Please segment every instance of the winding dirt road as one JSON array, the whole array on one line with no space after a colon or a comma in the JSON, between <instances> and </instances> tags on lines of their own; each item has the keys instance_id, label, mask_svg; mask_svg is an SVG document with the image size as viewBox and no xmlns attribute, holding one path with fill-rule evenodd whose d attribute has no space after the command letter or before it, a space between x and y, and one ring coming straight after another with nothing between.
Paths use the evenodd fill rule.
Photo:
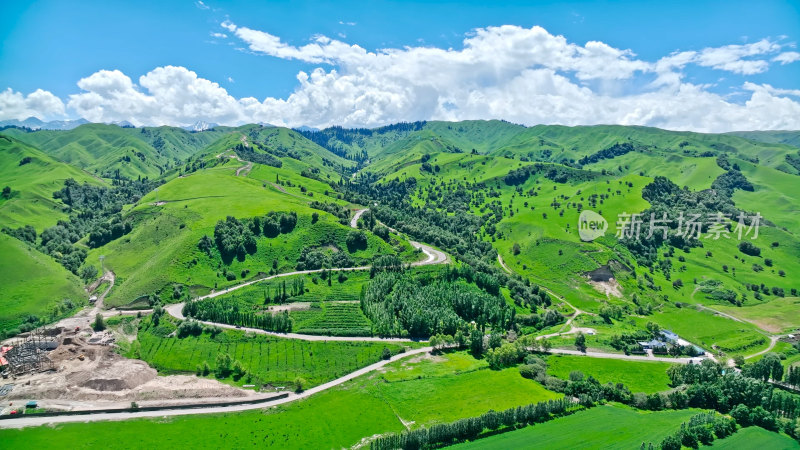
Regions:
<instances>
[{"instance_id":1,"label":"winding dirt road","mask_svg":"<svg viewBox=\"0 0 800 450\"><path fill-rule=\"evenodd\" d=\"M199 321L204 324L230 329L237 329L248 332L286 338L310 341L335 341L388 342L414 342L410 339L370 337L353 337L310 335L295 333L280 333L252 328L239 327L226 324L207 321ZM369 270L372 266L360 266L358 267L307 270L288 272L252 280L215 292L197 298L196 301L217 297L254 284L283 277L305 274L319 273L325 271L337 272L346 271ZM424 260L413 262L410 266L421 266L448 263L449 259L448 255L441 251L424 244L414 241L408 241L412 246L420 250L428 257ZM164 308L170 315L179 319L185 319L182 310L185 302L169 305ZM354 229L357 225L357 219L368 209L362 209L357 211L350 223Z\"/></svg>"}]
</instances>

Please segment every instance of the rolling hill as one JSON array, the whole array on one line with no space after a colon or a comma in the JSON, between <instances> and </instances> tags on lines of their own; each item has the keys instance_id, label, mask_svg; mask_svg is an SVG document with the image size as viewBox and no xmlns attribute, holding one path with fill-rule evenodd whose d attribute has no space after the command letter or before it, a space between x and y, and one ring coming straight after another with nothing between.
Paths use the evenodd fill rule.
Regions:
<instances>
[{"instance_id":1,"label":"rolling hill","mask_svg":"<svg viewBox=\"0 0 800 450\"><path fill-rule=\"evenodd\" d=\"M65 205L59 200L53 199L53 193L63 187L65 180L71 178L81 182L104 185L104 181L76 167L60 162L40 151L13 138L0 135L0 176L3 186L9 186L12 190L11 198L0 198L0 222L5 227L15 228L30 224L39 232L67 216L62 210Z\"/></svg>"}]
</instances>

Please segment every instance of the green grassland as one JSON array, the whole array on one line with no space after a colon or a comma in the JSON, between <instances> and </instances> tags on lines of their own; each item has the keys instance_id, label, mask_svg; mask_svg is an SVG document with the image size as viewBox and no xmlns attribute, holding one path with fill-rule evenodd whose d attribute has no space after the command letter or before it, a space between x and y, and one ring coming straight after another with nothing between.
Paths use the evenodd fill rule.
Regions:
<instances>
[{"instance_id":1,"label":"green grassland","mask_svg":"<svg viewBox=\"0 0 800 450\"><path fill-rule=\"evenodd\" d=\"M216 222L230 216L245 218L265 215L270 211L295 211L298 215L298 224L292 232L272 238L260 237L258 241L258 251L243 261L235 259L223 268L237 274L249 270L249 278L261 272L269 272L276 260L280 272L294 270L302 247L327 247L332 251L348 251L344 242L350 229L328 213L311 209L306 203L311 198L286 194L251 178L234 176L223 166L197 172L182 178L176 178L147 195L128 213L135 223L133 232L123 238L90 252L87 260L90 264L102 255L106 255L105 264L117 274L119 285L108 299L109 305L123 305L132 303L139 297L157 292L176 283L191 287L192 293L201 293L235 284L241 281L228 281L219 275L224 266L218 254L206 255L196 247L202 235L213 236ZM395 249L369 232L367 249L353 251L350 255L357 265L368 263L375 254L395 254ZM311 224L313 211L319 214L318 222ZM324 193L313 198L325 201ZM218 190L209 191L208 186L219 186Z\"/></svg>"},{"instance_id":2,"label":"green grassland","mask_svg":"<svg viewBox=\"0 0 800 450\"><path fill-rule=\"evenodd\" d=\"M565 355L552 355L547 358L548 374L568 380L571 371L581 371L587 376L591 375L601 383L622 383L633 392L640 392L651 393L668 390L670 381L666 372L671 364L662 362L646 362L605 359L598 359L579 356Z\"/></svg>"},{"instance_id":3,"label":"green grassland","mask_svg":"<svg viewBox=\"0 0 800 450\"><path fill-rule=\"evenodd\" d=\"M462 352L416 357L411 360L392 363L382 374L373 376L366 384L367 388L391 404L397 415L405 422L413 421L416 426L433 423L450 422L459 418L479 415L491 409L498 411L513 407L550 399L558 398L560 394L549 391L534 381L523 378L515 367L497 371L489 370L485 362L476 360Z\"/></svg>"},{"instance_id":4,"label":"green grassland","mask_svg":"<svg viewBox=\"0 0 800 450\"><path fill-rule=\"evenodd\" d=\"M748 355L767 348L770 339L758 332L756 327L750 323L738 322L720 316L708 311L699 311L690 307L681 308L665 305L663 310L645 319L655 321L663 328L671 330L690 342L709 351L717 347L729 356ZM644 318L636 321L645 322Z\"/></svg>"},{"instance_id":5,"label":"green grassland","mask_svg":"<svg viewBox=\"0 0 800 450\"><path fill-rule=\"evenodd\" d=\"M797 215L800 210L800 198L796 195L797 189L797 175L791 175L773 168L755 164L745 161L738 161L743 173L755 188L753 192L739 190L735 192L733 198L737 206L747 211L754 212L760 212L762 216L781 227L786 227L793 235L797 236L800 229L800 220Z\"/></svg>"},{"instance_id":6,"label":"green grassland","mask_svg":"<svg viewBox=\"0 0 800 450\"><path fill-rule=\"evenodd\" d=\"M386 432L400 432L404 428L385 401L355 389L344 388L324 392L302 401L272 408L231 414L183 416L171 418L135 420L120 422L102 422L87 424L67 424L56 427L41 427L16 430L0 429L0 437L8 446L37 445L49 448L73 448L77 445L91 447L107 446L112 439L116 448L124 449L155 448L240 448L252 446L254 442L265 448L331 448L348 447L356 443L363 437Z\"/></svg>"},{"instance_id":7,"label":"green grassland","mask_svg":"<svg viewBox=\"0 0 800 450\"><path fill-rule=\"evenodd\" d=\"M796 148L783 144L761 143L731 135L668 131L650 127L605 125L571 127L554 125L538 125L527 129L517 134L504 145L493 150L490 154L508 156L541 156L541 151L548 150L550 154L549 160L557 162L567 159L578 159L583 156L589 155L618 143L628 142L645 145L654 149L667 150L689 156L698 156L705 152L719 153L726 152L744 159L758 159L760 164L775 168L785 166L785 154L796 152Z\"/></svg>"},{"instance_id":8,"label":"green grassland","mask_svg":"<svg viewBox=\"0 0 800 450\"><path fill-rule=\"evenodd\" d=\"M737 307L724 305L716 305L714 308L738 318L749 321L755 324L760 328L775 334L786 332L792 332L800 327L800 298L796 297L788 297L782 298L778 297L768 301L762 302L753 301L752 304L747 304L741 307Z\"/></svg>"},{"instance_id":9,"label":"green grassland","mask_svg":"<svg viewBox=\"0 0 800 450\"><path fill-rule=\"evenodd\" d=\"M753 426L741 429L730 437L720 440L715 440L710 448L731 449L739 450L744 449L756 449L787 450L800 448L800 443L788 436L769 431L759 427Z\"/></svg>"},{"instance_id":10,"label":"green grassland","mask_svg":"<svg viewBox=\"0 0 800 450\"><path fill-rule=\"evenodd\" d=\"M34 315L41 319L50 320L61 317L75 309L64 308L56 310L56 305L62 304L62 300L69 299L75 307L86 304L86 295L79 280L55 261L20 241L4 234L0 234L0 272L3 276L3 286L0 298L0 332L17 328L30 315Z\"/></svg>"},{"instance_id":11,"label":"green grassland","mask_svg":"<svg viewBox=\"0 0 800 450\"><path fill-rule=\"evenodd\" d=\"M653 412L642 412L618 405L600 406L565 417L470 442L450 447L456 449L466 449L587 448L625 449L638 448L643 442L658 445L666 436L678 431L681 423L686 421L700 410L688 410Z\"/></svg>"},{"instance_id":12,"label":"green grassland","mask_svg":"<svg viewBox=\"0 0 800 450\"><path fill-rule=\"evenodd\" d=\"M218 354L227 354L240 363L252 376L230 381L236 384L251 384L293 387L294 380L301 378L307 382L306 387L316 386L349 373L380 360L384 348L389 348L394 355L403 348L400 344L373 342L343 342L307 341L249 334L233 330L227 330L213 337L208 334L180 338L167 336L175 330L175 324L163 318L157 327L149 320L142 321L137 339L128 350L128 356L144 360L163 374L195 373L198 366L207 362L214 371Z\"/></svg>"},{"instance_id":13,"label":"green grassland","mask_svg":"<svg viewBox=\"0 0 800 450\"><path fill-rule=\"evenodd\" d=\"M631 152L624 155L609 159L600 160L596 163L588 165L587 168L600 171L604 169L616 175L640 173L647 177L666 176L681 187L686 186L693 190L708 189L717 177L725 171L717 165L715 158L711 157L693 157L685 156L671 152L654 152L650 155L639 152Z\"/></svg>"},{"instance_id":14,"label":"green grassland","mask_svg":"<svg viewBox=\"0 0 800 450\"><path fill-rule=\"evenodd\" d=\"M62 211L64 204L59 200L53 199L53 193L61 189L66 179L72 178L79 182L87 182L95 184L104 184L104 182L77 168L58 161L38 150L10 137L0 135L0 188L8 186L13 190L10 199L0 197L0 223L5 227L16 228L31 224L39 233L45 228L56 224L58 220L66 218L66 214ZM24 158L30 158L30 162L20 165Z\"/></svg>"}]
</instances>

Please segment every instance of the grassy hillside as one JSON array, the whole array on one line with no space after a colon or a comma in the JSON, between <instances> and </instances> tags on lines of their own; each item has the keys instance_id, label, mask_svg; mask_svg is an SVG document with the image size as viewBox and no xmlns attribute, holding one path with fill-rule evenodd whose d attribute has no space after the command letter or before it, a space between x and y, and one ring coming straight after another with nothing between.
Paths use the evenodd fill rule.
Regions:
<instances>
[{"instance_id":1,"label":"grassy hillside","mask_svg":"<svg viewBox=\"0 0 800 450\"><path fill-rule=\"evenodd\" d=\"M281 272L295 270L302 249L307 247L329 252L345 251L356 264L366 263L376 254L396 253L389 244L369 232L367 248L349 252L345 243L350 227L341 224L334 215L308 207L311 200L339 202L335 197L324 195L324 183L300 177L288 170L255 165L249 176L235 176L235 170L225 164L172 180L144 197L127 215L135 224L132 232L123 238L91 251L86 264L95 264L100 255L106 255L105 264L117 274L117 286L107 302L113 305L130 304L142 296L154 294L170 299L173 283L187 287L186 293L197 294L239 283L243 279L275 270ZM260 236L257 240L258 251L242 260L223 261L218 252L209 255L198 249L198 243L204 235L214 238L214 228L217 222L231 216L241 219L264 216L271 211L297 213L298 220L294 231L271 238ZM229 280L222 274L226 271L235 274L235 279ZM273 172L286 186L274 184ZM318 221L312 223L314 212L319 215Z\"/></svg>"},{"instance_id":2,"label":"grassy hillside","mask_svg":"<svg viewBox=\"0 0 800 450\"><path fill-rule=\"evenodd\" d=\"M31 225L39 232L67 216L62 210L64 206L60 200L53 199L52 193L62 188L66 179L72 178L79 182L87 182L95 184L105 184L104 182L77 168L56 160L42 152L13 138L0 135L0 180L1 187L9 186L12 190L11 198L0 197L0 223L5 227L16 228L26 225Z\"/></svg>"},{"instance_id":3,"label":"grassy hillside","mask_svg":"<svg viewBox=\"0 0 800 450\"><path fill-rule=\"evenodd\" d=\"M800 148L800 131L790 131L755 131L733 132L728 134L759 142L778 144L785 144Z\"/></svg>"},{"instance_id":4,"label":"grassy hillside","mask_svg":"<svg viewBox=\"0 0 800 450\"><path fill-rule=\"evenodd\" d=\"M33 132L27 132L17 129L8 129L3 132L40 149L49 155L59 160L84 169L100 177L109 178L117 176L132 179L143 177L155 178L163 174L200 149L208 145L219 137L220 133L215 131L191 133L181 129L169 127L149 128L123 128L115 125L95 124L86 124L67 131L42 130Z\"/></svg>"},{"instance_id":5,"label":"grassy hillside","mask_svg":"<svg viewBox=\"0 0 800 450\"><path fill-rule=\"evenodd\" d=\"M689 156L699 156L706 152L716 154L723 152L749 160L758 160L761 165L786 168L785 155L793 152L797 149L783 144L761 143L730 135L678 132L646 127L607 125L570 127L547 125L537 125L518 134L505 145L492 151L493 155L510 155L527 156L533 159L548 160L557 162L575 160L592 154L618 143L629 142Z\"/></svg>"},{"instance_id":6,"label":"grassy hillside","mask_svg":"<svg viewBox=\"0 0 800 450\"><path fill-rule=\"evenodd\" d=\"M32 315L46 323L74 311L79 306L86 304L86 295L79 280L73 275L52 259L14 238L0 233L0 273L3 277L3 288L0 297L0 333L18 328L24 323L35 324L38 320L27 320Z\"/></svg>"}]
</instances>

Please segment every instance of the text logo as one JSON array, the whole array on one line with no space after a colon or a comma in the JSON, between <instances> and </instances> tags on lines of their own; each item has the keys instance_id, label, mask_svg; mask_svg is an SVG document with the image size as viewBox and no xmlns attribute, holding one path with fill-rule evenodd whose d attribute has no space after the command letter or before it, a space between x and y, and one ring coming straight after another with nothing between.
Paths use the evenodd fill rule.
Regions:
<instances>
[{"instance_id":1,"label":"text logo","mask_svg":"<svg viewBox=\"0 0 800 450\"><path fill-rule=\"evenodd\" d=\"M583 210L579 216L578 227L579 235L581 240L589 242L603 236L608 228L608 223L601 215L589 210Z\"/></svg>"}]
</instances>

